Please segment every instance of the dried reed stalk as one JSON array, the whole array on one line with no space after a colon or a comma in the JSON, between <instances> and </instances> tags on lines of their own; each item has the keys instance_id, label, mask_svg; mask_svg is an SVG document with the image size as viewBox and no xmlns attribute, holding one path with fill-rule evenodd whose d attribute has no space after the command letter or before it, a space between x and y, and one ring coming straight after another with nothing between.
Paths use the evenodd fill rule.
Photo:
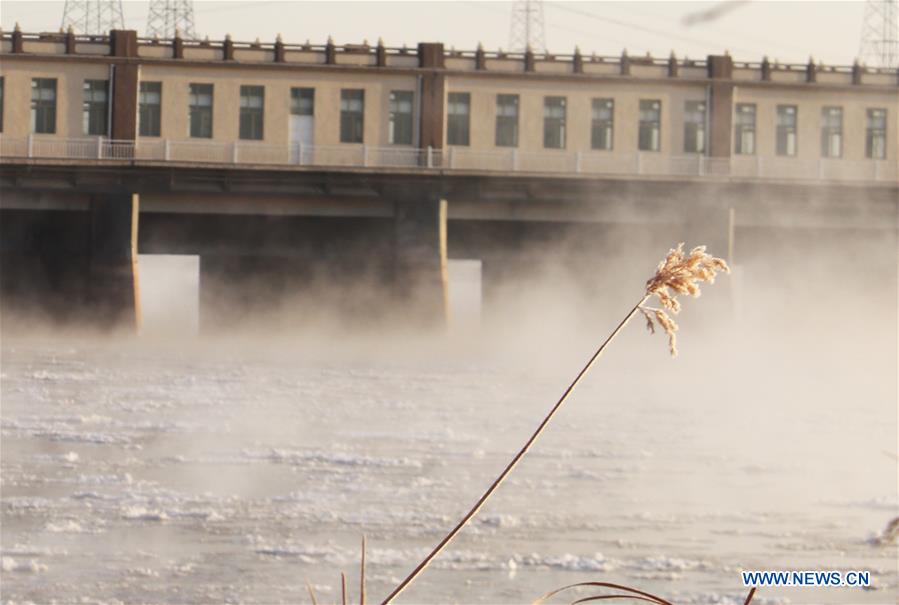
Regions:
<instances>
[{"instance_id":1,"label":"dried reed stalk","mask_svg":"<svg viewBox=\"0 0 899 605\"><path fill-rule=\"evenodd\" d=\"M585 603L599 601L625 599L629 601L640 601L652 603L656 605L673 605L672 603L656 595L623 585L605 582L582 582L563 587L543 594L530 605L541 605L554 596L574 588L585 587L605 588L619 591L618 593L597 595L593 595L577 599L571 602L571 605L578 605ZM752 587L742 605L750 605L757 589Z\"/></svg>"},{"instance_id":2,"label":"dried reed stalk","mask_svg":"<svg viewBox=\"0 0 899 605\"><path fill-rule=\"evenodd\" d=\"M313 588L311 584L307 581L306 583L307 589L309 593L312 605L318 605L316 595Z\"/></svg>"},{"instance_id":3,"label":"dried reed stalk","mask_svg":"<svg viewBox=\"0 0 899 605\"><path fill-rule=\"evenodd\" d=\"M665 308L675 314L681 309L676 297L680 294L699 296L698 282L713 282L717 271L730 272L724 260L706 254L704 246L696 247L685 257L682 242L675 249L671 249L665 259L660 263L654 276L647 281L643 297L627 314L599 347L570 384L524 445L503 470L497 478L456 525L394 590L383 600L382 605L388 605L413 582L445 548L477 513L518 464L577 386L599 358L606 348L638 312L643 313L651 330L654 331L652 316L659 323L669 336L671 355L676 355L674 332L678 328L667 314ZM657 296L663 309L655 309L643 306L653 296Z\"/></svg>"},{"instance_id":4,"label":"dried reed stalk","mask_svg":"<svg viewBox=\"0 0 899 605\"><path fill-rule=\"evenodd\" d=\"M362 537L361 550L360 579L360 605L365 605L366 593L365 588L366 584L365 577L366 555L366 538L364 534Z\"/></svg>"}]
</instances>

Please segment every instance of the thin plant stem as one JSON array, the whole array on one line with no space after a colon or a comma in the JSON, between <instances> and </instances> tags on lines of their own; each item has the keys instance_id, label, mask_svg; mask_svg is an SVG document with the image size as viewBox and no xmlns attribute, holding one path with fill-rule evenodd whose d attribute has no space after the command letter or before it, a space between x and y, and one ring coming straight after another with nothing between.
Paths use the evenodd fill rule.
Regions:
<instances>
[{"instance_id":1,"label":"thin plant stem","mask_svg":"<svg viewBox=\"0 0 899 605\"><path fill-rule=\"evenodd\" d=\"M361 554L360 579L360 605L365 605L366 592L365 589L365 576L366 554L366 538L364 534L362 537Z\"/></svg>"},{"instance_id":2,"label":"thin plant stem","mask_svg":"<svg viewBox=\"0 0 899 605\"><path fill-rule=\"evenodd\" d=\"M516 466L528 451L544 430L550 421L608 346L623 329L649 298L651 294L646 294L630 311L600 346L570 384L559 399L524 445L508 464L497 478L459 522L418 565L383 601L381 605L386 605L390 603L400 594L416 579L456 536L461 530L478 512Z\"/></svg>"},{"instance_id":3,"label":"thin plant stem","mask_svg":"<svg viewBox=\"0 0 899 605\"><path fill-rule=\"evenodd\" d=\"M346 574L342 572L341 575L341 587L342 605L348 605L348 598L347 583Z\"/></svg>"},{"instance_id":4,"label":"thin plant stem","mask_svg":"<svg viewBox=\"0 0 899 605\"><path fill-rule=\"evenodd\" d=\"M307 581L306 583L307 589L309 593L312 604L313 605L318 605L316 595L313 588L311 584Z\"/></svg>"}]
</instances>

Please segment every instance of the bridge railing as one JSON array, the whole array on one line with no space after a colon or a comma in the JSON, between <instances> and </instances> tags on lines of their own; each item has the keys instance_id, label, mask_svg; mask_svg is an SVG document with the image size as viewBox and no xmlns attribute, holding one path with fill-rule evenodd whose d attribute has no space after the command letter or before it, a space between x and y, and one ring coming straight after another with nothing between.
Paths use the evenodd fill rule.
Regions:
<instances>
[{"instance_id":1,"label":"bridge railing","mask_svg":"<svg viewBox=\"0 0 899 605\"><path fill-rule=\"evenodd\" d=\"M584 151L550 150L534 152L508 148L486 150L452 147L445 149L402 147L380 147L356 144L322 145L295 144L274 145L252 142L221 142L209 140L174 141L161 139L115 140L99 137L69 139L52 136L32 135L26 138L0 137L0 159L17 158L68 160L144 161L255 166L277 166L404 169L413 170L477 171L511 173L549 173L622 176L729 177L776 180L809 180L899 182L899 164L893 160L808 159L753 156L714 158L698 154L669 155L656 152L620 153L609 151Z\"/></svg>"}]
</instances>

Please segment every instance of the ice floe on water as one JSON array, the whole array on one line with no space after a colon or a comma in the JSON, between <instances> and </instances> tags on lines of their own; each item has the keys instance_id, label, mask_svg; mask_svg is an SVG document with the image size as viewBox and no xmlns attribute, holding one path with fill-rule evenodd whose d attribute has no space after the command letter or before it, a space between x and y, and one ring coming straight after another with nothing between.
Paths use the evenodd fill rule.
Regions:
<instances>
[{"instance_id":1,"label":"ice floe on water","mask_svg":"<svg viewBox=\"0 0 899 605\"><path fill-rule=\"evenodd\" d=\"M60 586L97 603L299 602L306 600L305 577L327 601L339 593L335 572L358 570L360 537L367 535L370 594L381 596L425 555L493 479L524 436L556 387L513 371L454 367L359 366L278 360L252 364L214 355L209 358L80 350L17 353L3 369L2 543L4 603L63 601ZM763 481L786 494L796 479L789 465L751 460L740 452L717 457L681 438L675 451L662 435L690 434L698 416L611 403L605 407L572 406L454 543L437 558L410 602L528 602L550 589L585 580L616 581L637 586L687 605L727 605L743 603L738 574L743 565L802 566L835 561L876 571L879 590L867 602L890 601L898 575L889 565L897 547L868 544L864 538L883 528L897 507L896 499L872 482L869 494L829 492L808 496L809 506L790 512L777 501L706 501L707 481L723 493L755 494L752 482ZM764 590L753 605L781 605L787 598ZM638 419L648 436L639 440L628 426Z\"/></svg>"},{"instance_id":2,"label":"ice floe on water","mask_svg":"<svg viewBox=\"0 0 899 605\"><path fill-rule=\"evenodd\" d=\"M45 572L48 568L47 565L41 563L33 559L16 559L12 557L4 556L0 558L0 568L4 572L33 573Z\"/></svg>"}]
</instances>

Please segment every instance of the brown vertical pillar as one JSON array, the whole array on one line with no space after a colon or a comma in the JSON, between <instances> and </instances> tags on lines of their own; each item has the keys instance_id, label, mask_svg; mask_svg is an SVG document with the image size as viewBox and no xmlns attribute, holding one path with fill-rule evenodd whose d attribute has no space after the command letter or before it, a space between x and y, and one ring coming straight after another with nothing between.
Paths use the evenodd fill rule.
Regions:
<instances>
[{"instance_id":1,"label":"brown vertical pillar","mask_svg":"<svg viewBox=\"0 0 899 605\"><path fill-rule=\"evenodd\" d=\"M730 157L731 150L734 85L732 80L733 68L733 62L729 55L709 56L707 60L708 70L708 76L710 80L710 110L709 157Z\"/></svg>"},{"instance_id":2,"label":"brown vertical pillar","mask_svg":"<svg viewBox=\"0 0 899 605\"><path fill-rule=\"evenodd\" d=\"M420 148L431 147L437 149L443 148L446 104L445 76L442 72L444 65L444 49L442 43L421 43L418 47L419 63L421 68L430 70L422 76L420 128Z\"/></svg>"},{"instance_id":3,"label":"brown vertical pillar","mask_svg":"<svg viewBox=\"0 0 899 605\"><path fill-rule=\"evenodd\" d=\"M229 35L226 35L225 39L223 43L223 60L229 61L234 60L234 45L232 40L229 33Z\"/></svg>"},{"instance_id":4,"label":"brown vertical pillar","mask_svg":"<svg viewBox=\"0 0 899 605\"><path fill-rule=\"evenodd\" d=\"M137 239L139 202L137 194L95 196L90 202L91 228L90 255L88 296L93 318L104 327L137 330L140 325L140 312L137 261Z\"/></svg>"},{"instance_id":5,"label":"brown vertical pillar","mask_svg":"<svg viewBox=\"0 0 899 605\"><path fill-rule=\"evenodd\" d=\"M138 85L139 74L137 32L132 30L111 30L111 37L112 56L130 61L117 63L113 66L112 99L112 118L110 134L112 139L121 140L134 140L137 135L137 119Z\"/></svg>"},{"instance_id":6,"label":"brown vertical pillar","mask_svg":"<svg viewBox=\"0 0 899 605\"><path fill-rule=\"evenodd\" d=\"M19 54L24 52L23 47L23 35L19 26L17 22L11 38L12 48L12 53L16 53Z\"/></svg>"}]
</instances>

